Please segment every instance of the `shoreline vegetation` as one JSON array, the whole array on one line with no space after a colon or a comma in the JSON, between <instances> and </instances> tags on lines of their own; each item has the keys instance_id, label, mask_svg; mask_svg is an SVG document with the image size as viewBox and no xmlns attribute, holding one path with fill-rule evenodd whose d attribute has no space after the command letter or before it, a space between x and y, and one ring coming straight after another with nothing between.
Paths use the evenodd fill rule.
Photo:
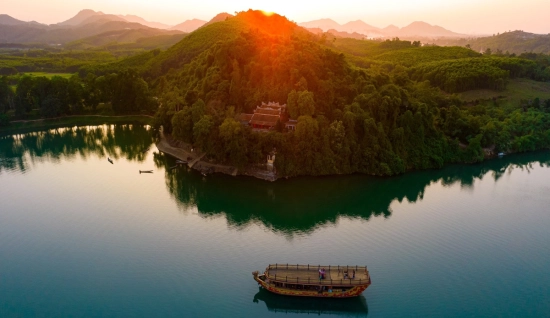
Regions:
<instances>
[{"instance_id":1,"label":"shoreline vegetation","mask_svg":"<svg viewBox=\"0 0 550 318\"><path fill-rule=\"evenodd\" d=\"M153 117L148 115L120 115L116 116L102 115L74 115L70 116L64 116L53 118L48 118L29 120L23 120L11 121L9 126L0 127L0 135L14 134L26 132L39 129L51 129L63 126L89 126L107 124L132 124L153 125Z\"/></svg>"},{"instance_id":2,"label":"shoreline vegetation","mask_svg":"<svg viewBox=\"0 0 550 318\"><path fill-rule=\"evenodd\" d=\"M291 177L287 176L279 176L275 170L269 170L265 164L252 165L240 168L226 164L221 164L207 158L205 153L189 144L176 139L170 134L164 133L162 127L159 130L159 137L155 145L160 152L164 153L184 162L188 167L198 171L204 175L215 173L219 173L234 176L248 176L267 181L273 182L281 179L287 179ZM44 129L52 129L67 126L90 126L106 124L128 124L153 125L154 117L147 115L121 115L117 116L97 115L76 115L60 117L30 120L23 120L11 121L12 126L0 128L0 135L15 134ZM499 157L492 150L484 148L484 160L489 160ZM465 162L459 164L469 165L474 163ZM467 145L459 145L464 149Z\"/></svg>"},{"instance_id":3,"label":"shoreline vegetation","mask_svg":"<svg viewBox=\"0 0 550 318\"><path fill-rule=\"evenodd\" d=\"M182 161L186 163L188 167L198 171L205 175L213 173L220 173L235 176L249 176L272 182L277 180L278 178L277 174L273 171L268 170L265 165L259 165L244 167L240 169L234 166L222 164L219 164L205 158L205 153L197 149L186 143L176 140L169 134L165 134L161 128L159 131L159 140L156 144L157 149L162 152Z\"/></svg>"}]
</instances>

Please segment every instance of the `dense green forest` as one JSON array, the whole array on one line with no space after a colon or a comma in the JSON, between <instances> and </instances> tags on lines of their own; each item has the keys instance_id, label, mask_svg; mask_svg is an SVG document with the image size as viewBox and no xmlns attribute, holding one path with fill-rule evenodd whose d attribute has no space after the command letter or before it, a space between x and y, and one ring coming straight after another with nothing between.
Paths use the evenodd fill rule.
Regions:
<instances>
[{"instance_id":1,"label":"dense green forest","mask_svg":"<svg viewBox=\"0 0 550 318\"><path fill-rule=\"evenodd\" d=\"M550 146L548 100L535 100L514 109L499 109L497 100L471 107L450 93L485 88L504 90L509 79L517 77L536 78L540 72L548 72L547 66L524 58L499 57L479 54L466 48L448 47L423 47L418 43L396 39L382 42L347 39L330 40L307 33L280 16L265 17L258 12L241 12L234 18L202 30L202 36L195 38L191 35L170 50L160 54L149 62L150 70L144 74L157 86L162 105L157 115L159 124L172 131L175 137L199 146L213 159L239 166L262 162L269 151L277 149L276 167L281 175L316 175L360 172L381 175L401 173L407 170L439 167L448 162L471 162L484 160L483 146L494 151L522 151ZM289 112L299 122L295 132L257 133L235 121L235 114L249 111L263 101L288 102ZM373 61L366 67L361 67L365 61ZM304 96L300 101L295 96Z\"/></svg>"},{"instance_id":2,"label":"dense green forest","mask_svg":"<svg viewBox=\"0 0 550 318\"><path fill-rule=\"evenodd\" d=\"M18 50L14 51L0 52L0 76L5 75L15 75L19 73L34 72L47 72L70 73L75 73L82 67L88 64L106 63L116 61L117 57L107 51L93 51L89 50L77 51L66 51L46 49L28 49L26 50Z\"/></svg>"},{"instance_id":3,"label":"dense green forest","mask_svg":"<svg viewBox=\"0 0 550 318\"><path fill-rule=\"evenodd\" d=\"M91 74L83 79L76 75L66 78L59 76L46 77L42 76L36 77L25 75L17 78L18 82L15 91L10 87L9 77L1 77L0 82L0 127L8 124L9 118L7 114L11 111L17 119L27 118L32 111L38 111L41 117L45 118L69 115L89 113L96 110L99 104L108 104L108 114L148 113L153 111L156 104L149 90L148 85L137 73L130 71L125 71L97 77Z\"/></svg>"},{"instance_id":4,"label":"dense green forest","mask_svg":"<svg viewBox=\"0 0 550 318\"><path fill-rule=\"evenodd\" d=\"M106 59L100 63L87 63L79 68L77 74L69 79L19 77L16 90L9 93L12 77L4 77L0 84L2 112L6 115L11 110L20 118L33 109L39 109L46 116L74 113L108 103L114 113L148 112L156 110L156 123L177 138L200 148L212 160L241 167L265 162L265 156L276 148L277 154L275 165L280 176L364 173L375 175L392 175L415 169L439 168L450 162L479 162L489 153L526 151L550 147L550 97L531 98L510 106L497 97L465 102L454 93L482 89L505 92L509 81L519 78L541 81L550 81L549 57L542 54L515 56L478 53L463 47L422 46L419 41L334 39L310 33L283 17L250 10L198 29L167 50L154 50L123 59ZM282 124L268 132L257 132L239 122L236 116L268 101L287 103L290 116L298 121L296 131L284 131Z\"/></svg>"}]
</instances>

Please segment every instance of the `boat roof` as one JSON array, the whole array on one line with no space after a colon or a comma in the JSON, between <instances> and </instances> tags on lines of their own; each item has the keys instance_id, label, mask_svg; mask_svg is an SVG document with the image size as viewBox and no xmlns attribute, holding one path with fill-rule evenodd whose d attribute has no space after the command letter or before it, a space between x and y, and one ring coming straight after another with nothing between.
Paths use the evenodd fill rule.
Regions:
<instances>
[{"instance_id":1,"label":"boat roof","mask_svg":"<svg viewBox=\"0 0 550 318\"><path fill-rule=\"evenodd\" d=\"M360 285L371 285L370 275L366 266L332 265L318 265L280 264L270 264L266 269L266 274L268 279L275 282L304 284L307 285L333 285L337 286ZM319 279L319 271L323 269L325 272L325 279ZM355 278L350 278L355 270Z\"/></svg>"}]
</instances>

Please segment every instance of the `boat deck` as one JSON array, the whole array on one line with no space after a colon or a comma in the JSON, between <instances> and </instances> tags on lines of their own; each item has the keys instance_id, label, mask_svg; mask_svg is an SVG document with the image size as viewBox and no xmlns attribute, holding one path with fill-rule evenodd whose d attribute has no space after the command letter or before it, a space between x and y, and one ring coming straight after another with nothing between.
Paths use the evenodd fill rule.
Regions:
<instances>
[{"instance_id":1,"label":"boat deck","mask_svg":"<svg viewBox=\"0 0 550 318\"><path fill-rule=\"evenodd\" d=\"M359 285L370 284L370 276L366 267L364 266L333 266L311 265L270 264L266 269L266 272L269 279L273 281L304 284L326 284L330 283L332 285ZM321 280L319 278L319 269L323 268L325 269L325 278ZM353 271L355 271L355 277L352 279Z\"/></svg>"}]
</instances>

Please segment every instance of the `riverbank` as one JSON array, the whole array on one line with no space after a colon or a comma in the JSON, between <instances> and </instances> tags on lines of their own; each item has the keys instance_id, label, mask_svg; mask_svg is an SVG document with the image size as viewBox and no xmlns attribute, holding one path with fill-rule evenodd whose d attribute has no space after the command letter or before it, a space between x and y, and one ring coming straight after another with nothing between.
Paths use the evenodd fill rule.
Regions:
<instances>
[{"instance_id":1,"label":"riverbank","mask_svg":"<svg viewBox=\"0 0 550 318\"><path fill-rule=\"evenodd\" d=\"M11 121L9 125L0 128L0 134L6 134L21 133L37 129L50 129L65 126L72 126L112 124L134 124L151 125L153 121L153 117L148 115L126 115L116 116L94 115L76 115L72 116L67 116L52 118L29 120L23 120Z\"/></svg>"},{"instance_id":2,"label":"riverbank","mask_svg":"<svg viewBox=\"0 0 550 318\"><path fill-rule=\"evenodd\" d=\"M233 176L241 175L245 176L249 176L268 181L276 181L277 177L276 173L260 166L256 167L248 167L243 169L239 169L233 166L220 164L213 162L207 160L204 153L197 149L192 148L189 144L173 139L169 134L165 134L161 129L159 132L159 140L156 145L159 151L160 151L187 163L188 167L192 168L204 174L217 173L227 174Z\"/></svg>"}]
</instances>

